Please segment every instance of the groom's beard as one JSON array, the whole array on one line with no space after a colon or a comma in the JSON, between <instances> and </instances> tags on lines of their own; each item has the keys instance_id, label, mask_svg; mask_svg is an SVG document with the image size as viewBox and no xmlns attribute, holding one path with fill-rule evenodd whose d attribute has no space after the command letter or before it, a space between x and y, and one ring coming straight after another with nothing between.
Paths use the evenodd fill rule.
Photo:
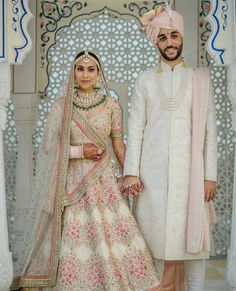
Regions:
<instances>
[{"instance_id":1,"label":"groom's beard","mask_svg":"<svg viewBox=\"0 0 236 291\"><path fill-rule=\"evenodd\" d=\"M167 47L163 50L158 47L160 52L160 53L164 59L170 61L174 61L179 58L179 57L182 53L183 47L183 42L179 47L173 46L169 46ZM171 56L169 56L167 50L170 49L174 49L176 50L176 54Z\"/></svg>"}]
</instances>

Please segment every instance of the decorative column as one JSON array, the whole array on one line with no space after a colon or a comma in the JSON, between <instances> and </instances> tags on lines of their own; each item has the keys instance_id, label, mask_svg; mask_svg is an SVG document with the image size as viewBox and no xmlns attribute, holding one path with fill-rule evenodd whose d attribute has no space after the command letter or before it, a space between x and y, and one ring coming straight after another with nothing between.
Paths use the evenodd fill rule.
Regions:
<instances>
[{"instance_id":1,"label":"decorative column","mask_svg":"<svg viewBox=\"0 0 236 291\"><path fill-rule=\"evenodd\" d=\"M4 291L9 290L13 276L13 272L12 255L9 249L7 222L6 207L5 181L4 170L3 139L3 133L6 123L6 105L10 97L11 75L11 64L21 64L26 55L31 50L31 41L27 31L27 26L32 16L28 8L29 2L28 0L16 0L12 1L6 0L0 0L0 291Z\"/></svg>"},{"instance_id":2,"label":"decorative column","mask_svg":"<svg viewBox=\"0 0 236 291\"><path fill-rule=\"evenodd\" d=\"M232 216L231 237L230 248L228 252L227 265L227 278L232 289L236 291L236 155L235 153L234 164L234 182L233 195ZM233 128L235 132L236 130L236 59L234 59L232 63L230 65L227 72L229 91L228 91L231 103L232 103L233 117Z\"/></svg>"},{"instance_id":3,"label":"decorative column","mask_svg":"<svg viewBox=\"0 0 236 291\"><path fill-rule=\"evenodd\" d=\"M227 74L228 84L228 93L232 105L233 117L232 122L233 130L236 131L236 42L236 19L235 15L236 11L236 0L211 0L211 10L207 18L211 22L212 32L207 44L207 49L217 65L223 65L228 66ZM232 213L231 236L230 248L229 248L227 260L227 278L232 290L236 290L236 152L235 150L234 167L234 181L233 194Z\"/></svg>"},{"instance_id":4,"label":"decorative column","mask_svg":"<svg viewBox=\"0 0 236 291\"><path fill-rule=\"evenodd\" d=\"M0 290L6 290L10 285L12 280L13 272L11 253L9 252L7 223L6 210L5 183L4 172L4 165L3 142L3 130L5 129L6 121L6 111L5 106L10 96L10 65L6 62L0 64L0 251L1 249L0 256Z\"/></svg>"},{"instance_id":5,"label":"decorative column","mask_svg":"<svg viewBox=\"0 0 236 291\"><path fill-rule=\"evenodd\" d=\"M234 184L233 191L232 214L231 238L230 247L228 252L227 267L227 277L232 290L236 291L236 147L235 147L234 170ZM232 9L233 15L232 19L233 25L233 34L232 32L231 37L233 44L232 51L233 55L233 59L229 65L227 74L228 82L228 92L230 100L232 104L233 118L233 128L236 133L236 21L236 0L234 0Z\"/></svg>"}]
</instances>

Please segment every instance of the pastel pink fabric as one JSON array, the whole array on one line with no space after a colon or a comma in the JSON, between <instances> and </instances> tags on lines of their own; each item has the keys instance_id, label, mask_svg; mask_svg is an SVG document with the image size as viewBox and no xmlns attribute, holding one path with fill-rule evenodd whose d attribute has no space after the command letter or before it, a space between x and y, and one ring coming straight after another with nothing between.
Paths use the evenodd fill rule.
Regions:
<instances>
[{"instance_id":1,"label":"pastel pink fabric","mask_svg":"<svg viewBox=\"0 0 236 291\"><path fill-rule=\"evenodd\" d=\"M164 264L164 268L162 280L161 284L162 290L163 291L187 291L187 287L186 276L185 270L184 261L165 261Z\"/></svg>"},{"instance_id":2,"label":"pastel pink fabric","mask_svg":"<svg viewBox=\"0 0 236 291\"><path fill-rule=\"evenodd\" d=\"M197 253L210 250L210 238L209 223L216 223L216 215L213 201L206 203L204 201L204 175L203 152L205 128L207 117L208 99L210 80L210 75L208 69L199 68L195 70L193 77L193 92L192 115L192 152L191 171L190 194L188 219L187 236L187 250L192 253ZM161 286L163 291L187 291L185 268L184 267L184 261L165 261Z\"/></svg>"},{"instance_id":3,"label":"pastel pink fabric","mask_svg":"<svg viewBox=\"0 0 236 291\"><path fill-rule=\"evenodd\" d=\"M182 35L183 38L184 34L184 23L183 18L181 14L173 10L172 11L169 7L167 8L162 6L158 8L151 10L143 15L140 19L149 40L156 45L159 33L161 28L175 29L176 30Z\"/></svg>"},{"instance_id":4,"label":"pastel pink fabric","mask_svg":"<svg viewBox=\"0 0 236 291\"><path fill-rule=\"evenodd\" d=\"M214 205L212 201L205 203L204 198L204 169L203 152L205 131L205 127L207 119L208 98L210 82L210 75L208 69L199 68L195 70L193 77L193 86L192 121L192 153L191 168L190 189L189 210L188 215L187 238L187 251L193 253L198 253L204 251L210 251L210 234L209 223L216 223L216 215Z\"/></svg>"}]
</instances>

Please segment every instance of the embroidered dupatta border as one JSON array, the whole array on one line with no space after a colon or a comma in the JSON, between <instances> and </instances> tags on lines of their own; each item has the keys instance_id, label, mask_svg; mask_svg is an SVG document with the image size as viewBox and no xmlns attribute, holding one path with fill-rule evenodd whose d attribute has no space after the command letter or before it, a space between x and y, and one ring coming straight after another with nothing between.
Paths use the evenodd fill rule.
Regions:
<instances>
[{"instance_id":1,"label":"embroidered dupatta border","mask_svg":"<svg viewBox=\"0 0 236 291\"><path fill-rule=\"evenodd\" d=\"M105 153L104 157L99 161L94 166L82 180L78 187L71 193L64 198L62 203L63 207L67 205L69 205L77 201L82 198L86 191L102 174L109 164L110 163L109 154ZM98 134L97 134L89 123L74 109L73 114L73 120L85 135L90 139L91 139L97 144L103 148L106 149L106 145Z\"/></svg>"}]
</instances>

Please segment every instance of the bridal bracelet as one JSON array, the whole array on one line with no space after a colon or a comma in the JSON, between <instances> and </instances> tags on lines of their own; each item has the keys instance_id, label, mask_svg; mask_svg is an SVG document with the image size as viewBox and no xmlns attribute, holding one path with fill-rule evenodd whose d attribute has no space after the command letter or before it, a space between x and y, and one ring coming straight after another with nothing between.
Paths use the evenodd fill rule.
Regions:
<instances>
[{"instance_id":1,"label":"bridal bracelet","mask_svg":"<svg viewBox=\"0 0 236 291\"><path fill-rule=\"evenodd\" d=\"M70 146L70 153L69 155L70 159L75 159L75 158L79 159L83 159L84 158L83 145L78 145L80 146Z\"/></svg>"}]
</instances>

